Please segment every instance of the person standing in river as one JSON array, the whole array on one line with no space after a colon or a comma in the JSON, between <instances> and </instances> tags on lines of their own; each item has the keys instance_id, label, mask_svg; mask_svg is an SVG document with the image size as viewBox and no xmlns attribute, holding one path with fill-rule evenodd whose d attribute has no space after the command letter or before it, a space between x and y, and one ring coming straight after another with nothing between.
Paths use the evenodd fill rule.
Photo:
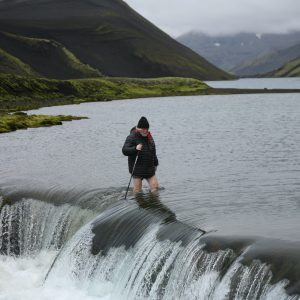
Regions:
<instances>
[{"instance_id":1,"label":"person standing in river","mask_svg":"<svg viewBox=\"0 0 300 300\"><path fill-rule=\"evenodd\" d=\"M133 175L133 183L134 185L133 192L136 193L140 192L142 189L142 180L146 179L149 185L151 192L156 192L159 186L157 178L155 174L158 164L158 159L156 153L156 148L154 140L149 130L149 122L145 117L141 117L137 125L131 129L130 134L127 138L122 149L123 154L128 157L128 161L129 173ZM133 169L135 161L137 154L138 156L134 170Z\"/></svg>"}]
</instances>

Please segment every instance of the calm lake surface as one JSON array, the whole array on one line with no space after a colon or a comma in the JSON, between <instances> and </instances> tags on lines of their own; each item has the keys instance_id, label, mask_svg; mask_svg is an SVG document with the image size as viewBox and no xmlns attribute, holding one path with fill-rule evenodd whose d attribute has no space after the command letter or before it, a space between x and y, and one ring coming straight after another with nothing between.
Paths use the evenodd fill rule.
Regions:
<instances>
[{"instance_id":1,"label":"calm lake surface","mask_svg":"<svg viewBox=\"0 0 300 300\"><path fill-rule=\"evenodd\" d=\"M300 242L300 99L299 94L275 94L259 95L202 96L157 98L94 103L46 108L30 112L42 114L67 114L87 116L87 120L67 122L62 126L24 130L0 135L0 188L4 189L25 186L50 190L60 188L67 190L77 189L87 190L99 188L120 188L126 190L129 178L127 166L127 158L122 155L121 150L126 137L142 115L146 116L150 123L150 129L156 142L159 161L158 176L161 187L160 198L163 203L176 213L178 219L190 225L208 229L217 229L219 234L228 234L253 235ZM256 83L253 87L284 88L275 80L262 80L260 84ZM249 87L250 79L234 81L238 85L230 86L231 82L222 82L222 87ZM299 77L287 84L292 88L299 87ZM210 85L218 86L219 82ZM263 82L269 82L267 87Z\"/></svg>"},{"instance_id":2,"label":"calm lake surface","mask_svg":"<svg viewBox=\"0 0 300 300\"><path fill-rule=\"evenodd\" d=\"M252 78L247 78L229 81L207 81L206 83L212 87L217 88L236 88L261 89L265 88L272 89L300 89L300 79L299 77L297 78L264 78L260 79Z\"/></svg>"}]
</instances>

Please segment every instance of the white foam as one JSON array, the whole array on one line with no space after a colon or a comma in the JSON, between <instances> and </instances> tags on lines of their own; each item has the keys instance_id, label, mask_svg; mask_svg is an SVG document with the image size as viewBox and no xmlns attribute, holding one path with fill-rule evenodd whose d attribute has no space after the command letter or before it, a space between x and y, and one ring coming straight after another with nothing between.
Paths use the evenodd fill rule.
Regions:
<instances>
[{"instance_id":1,"label":"white foam","mask_svg":"<svg viewBox=\"0 0 300 300\"><path fill-rule=\"evenodd\" d=\"M0 299L3 300L56 300L105 300L109 299L109 294L110 288L107 289L99 287L101 291L95 291L89 294L87 291L76 286L66 278L63 277L48 281L44 285L44 278L53 260L57 253L53 251L43 251L34 257L22 257L0 256Z\"/></svg>"}]
</instances>

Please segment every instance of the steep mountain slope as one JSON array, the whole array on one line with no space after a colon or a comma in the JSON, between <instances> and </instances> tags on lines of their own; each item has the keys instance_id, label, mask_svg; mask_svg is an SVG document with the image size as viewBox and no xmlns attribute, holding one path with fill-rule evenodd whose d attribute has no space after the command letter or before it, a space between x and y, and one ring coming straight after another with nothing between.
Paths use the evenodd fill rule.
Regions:
<instances>
[{"instance_id":1,"label":"steep mountain slope","mask_svg":"<svg viewBox=\"0 0 300 300\"><path fill-rule=\"evenodd\" d=\"M102 75L99 71L81 63L71 52L59 43L52 40L34 38L30 38L5 32L0 32L0 47L27 65L38 74L45 77L61 79L70 78L74 78L97 77Z\"/></svg>"},{"instance_id":2,"label":"steep mountain slope","mask_svg":"<svg viewBox=\"0 0 300 300\"><path fill-rule=\"evenodd\" d=\"M238 67L247 64L260 57L273 53L300 43L300 32L298 32L287 34L266 34L260 35L252 33L240 33L232 36L228 35L211 37L199 32L190 32L177 38L177 40L189 47L201 55L217 66L229 72L233 72L240 76ZM278 63L277 68L284 62Z\"/></svg>"},{"instance_id":3,"label":"steep mountain slope","mask_svg":"<svg viewBox=\"0 0 300 300\"><path fill-rule=\"evenodd\" d=\"M283 65L299 57L300 55L300 43L289 48L276 51L272 52L264 56L256 58L255 60L247 62L234 69L233 72L241 76L250 76L262 74L273 71L279 68Z\"/></svg>"},{"instance_id":4,"label":"steep mountain slope","mask_svg":"<svg viewBox=\"0 0 300 300\"><path fill-rule=\"evenodd\" d=\"M300 77L300 55L298 58L287 63L282 66L278 69L276 70L263 75L265 77Z\"/></svg>"},{"instance_id":5,"label":"steep mountain slope","mask_svg":"<svg viewBox=\"0 0 300 300\"><path fill-rule=\"evenodd\" d=\"M167 76L177 76L192 77L200 79L226 79L232 76L217 68L189 49L174 40L138 14L121 0L25 0L21 1L15 0L0 1L0 29L4 31L35 38L56 41L71 51L81 62L101 71L104 75L113 76L144 77Z\"/></svg>"},{"instance_id":6,"label":"steep mountain slope","mask_svg":"<svg viewBox=\"0 0 300 300\"><path fill-rule=\"evenodd\" d=\"M30 66L24 63L19 59L11 55L2 49L0 47L0 73L9 74L15 74L25 76L31 76L38 75L32 70Z\"/></svg>"}]
</instances>

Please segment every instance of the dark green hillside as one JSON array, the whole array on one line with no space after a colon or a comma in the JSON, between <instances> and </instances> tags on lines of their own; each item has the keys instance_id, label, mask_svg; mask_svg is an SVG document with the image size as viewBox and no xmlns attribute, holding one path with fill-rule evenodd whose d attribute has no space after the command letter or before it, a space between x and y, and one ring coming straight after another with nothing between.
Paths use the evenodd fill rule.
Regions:
<instances>
[{"instance_id":1,"label":"dark green hillside","mask_svg":"<svg viewBox=\"0 0 300 300\"><path fill-rule=\"evenodd\" d=\"M300 56L299 58L291 61L284 65L278 69L272 72L265 74L264 77L300 77Z\"/></svg>"},{"instance_id":2,"label":"dark green hillside","mask_svg":"<svg viewBox=\"0 0 300 300\"><path fill-rule=\"evenodd\" d=\"M45 39L58 42L69 50L82 62L100 71L107 76L138 77L154 77L171 76L190 77L210 80L232 78L227 73L217 68L193 51L177 42L134 11L125 3L119 0L50 0L46 1L40 0L27 0L20 2L12 0L0 2L0 26L2 30L20 35L29 36L38 39Z\"/></svg>"},{"instance_id":3,"label":"dark green hillside","mask_svg":"<svg viewBox=\"0 0 300 300\"><path fill-rule=\"evenodd\" d=\"M6 32L0 32L0 47L10 54L17 58L24 65L30 66L31 72L44 77L61 79L72 78L80 78L101 76L100 72L82 63L67 49L59 43L52 40L27 37ZM16 72L11 73L24 75L24 73ZM2 64L0 60L0 69Z\"/></svg>"}]
</instances>

